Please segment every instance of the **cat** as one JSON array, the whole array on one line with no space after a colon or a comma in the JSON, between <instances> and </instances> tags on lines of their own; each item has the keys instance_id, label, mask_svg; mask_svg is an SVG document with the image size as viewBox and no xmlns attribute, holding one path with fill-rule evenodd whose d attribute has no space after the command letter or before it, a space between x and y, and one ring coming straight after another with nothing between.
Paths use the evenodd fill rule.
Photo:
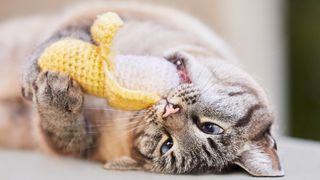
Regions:
<instances>
[{"instance_id":1,"label":"cat","mask_svg":"<svg viewBox=\"0 0 320 180\"><path fill-rule=\"evenodd\" d=\"M47 36L47 40L37 47L24 70L21 88L22 94L29 102L20 99L18 94L1 96L1 112L7 117L0 125L0 147L38 149L54 154L88 159L103 162L106 169L121 170L142 170L159 173L178 174L217 173L237 164L253 176L283 176L284 172L277 153L277 145L270 132L274 117L264 91L250 76L238 67L237 60L219 37L198 21L189 16L171 9L144 4L116 2L103 2L95 4L86 4L69 11L64 15L45 17L34 21L39 23L34 31L41 32L47 30L46 35L40 34L34 39L29 39L25 49ZM97 14L110 11L117 12L126 23L115 39L114 45L120 54L145 55L164 58L164 63L170 62L179 75L181 83L161 93L162 98L158 103L146 110L131 112L124 112L110 108L103 99L85 94L77 83L64 74L50 71L41 72L37 64L37 59L43 50L53 42L68 36L91 42L89 28ZM23 63L19 56L9 63ZM18 27L17 23L10 26Z\"/></svg>"}]
</instances>

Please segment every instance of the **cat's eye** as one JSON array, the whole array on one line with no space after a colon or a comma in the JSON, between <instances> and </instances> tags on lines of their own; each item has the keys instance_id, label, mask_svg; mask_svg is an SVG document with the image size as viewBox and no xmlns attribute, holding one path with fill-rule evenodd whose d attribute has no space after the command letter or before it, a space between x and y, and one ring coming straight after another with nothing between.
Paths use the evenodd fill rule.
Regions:
<instances>
[{"instance_id":1,"label":"cat's eye","mask_svg":"<svg viewBox=\"0 0 320 180\"><path fill-rule=\"evenodd\" d=\"M199 126L200 130L205 133L207 134L211 134L216 135L223 133L223 129L217 125L213 123L209 122L203 122L205 123L201 123Z\"/></svg>"},{"instance_id":2,"label":"cat's eye","mask_svg":"<svg viewBox=\"0 0 320 180\"><path fill-rule=\"evenodd\" d=\"M161 146L160 151L161 155L165 154L167 152L172 148L173 144L173 142L171 138L167 139Z\"/></svg>"},{"instance_id":3,"label":"cat's eye","mask_svg":"<svg viewBox=\"0 0 320 180\"><path fill-rule=\"evenodd\" d=\"M207 134L211 134L216 135L221 134L225 131L222 128L214 123L209 122L205 122L201 123L200 120L200 118L196 115L193 114L191 117L193 122L194 122L201 131Z\"/></svg>"}]
</instances>

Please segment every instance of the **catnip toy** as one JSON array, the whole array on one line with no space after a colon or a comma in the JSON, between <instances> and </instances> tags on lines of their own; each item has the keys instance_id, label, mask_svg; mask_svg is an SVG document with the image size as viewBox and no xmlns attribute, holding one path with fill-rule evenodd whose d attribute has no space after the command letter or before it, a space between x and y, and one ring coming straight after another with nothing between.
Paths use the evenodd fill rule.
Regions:
<instances>
[{"instance_id":1,"label":"catnip toy","mask_svg":"<svg viewBox=\"0 0 320 180\"><path fill-rule=\"evenodd\" d=\"M56 71L65 73L78 82L86 93L106 98L111 106L117 108L125 110L138 110L146 108L154 104L160 99L159 95L152 93L134 90L130 90L120 86L113 75L112 50L111 52L112 41L116 33L123 24L123 22L117 14L109 12L98 16L97 18L91 27L91 36L96 45L76 39L68 38L58 41L49 46L38 59L38 63L42 71L43 70Z\"/></svg>"}]
</instances>

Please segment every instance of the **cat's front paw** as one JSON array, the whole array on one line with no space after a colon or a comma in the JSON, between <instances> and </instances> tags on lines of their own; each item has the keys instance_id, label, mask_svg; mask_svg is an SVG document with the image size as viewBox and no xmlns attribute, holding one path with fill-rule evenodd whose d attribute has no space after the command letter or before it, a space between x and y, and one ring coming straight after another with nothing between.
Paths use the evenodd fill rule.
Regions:
<instances>
[{"instance_id":1,"label":"cat's front paw","mask_svg":"<svg viewBox=\"0 0 320 180\"><path fill-rule=\"evenodd\" d=\"M43 109L63 111L67 113L80 113L83 102L83 94L81 89L79 85L67 75L62 73L46 71L41 73L40 73L36 81L34 82L33 86L35 97L34 95L34 100L39 108Z\"/></svg>"}]
</instances>

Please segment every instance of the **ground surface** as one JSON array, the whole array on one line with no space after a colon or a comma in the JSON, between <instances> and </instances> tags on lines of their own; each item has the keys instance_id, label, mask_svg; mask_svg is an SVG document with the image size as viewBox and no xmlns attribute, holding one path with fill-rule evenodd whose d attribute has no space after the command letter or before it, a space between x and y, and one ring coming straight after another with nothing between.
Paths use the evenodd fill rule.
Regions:
<instances>
[{"instance_id":1,"label":"ground surface","mask_svg":"<svg viewBox=\"0 0 320 180\"><path fill-rule=\"evenodd\" d=\"M20 179L29 180L62 180L66 179L70 180L74 179L79 180L98 180L125 179L129 180L152 179L170 179L174 178L175 180L182 179L197 179L201 180L206 179L235 179L239 180L246 179L270 179L268 178L254 178L241 171L222 175L206 175L192 176L178 175L180 176L154 174L142 172L126 172L108 171L104 170L100 164L96 163L65 158L57 157L51 157L37 153L16 151L0 150L0 180L16 180ZM312 179L319 179L320 169L320 143L299 140L287 138L282 138L278 143L280 154L282 158L286 174L286 176L281 178L275 178L280 180L289 179L303 179L307 180Z\"/></svg>"}]
</instances>

